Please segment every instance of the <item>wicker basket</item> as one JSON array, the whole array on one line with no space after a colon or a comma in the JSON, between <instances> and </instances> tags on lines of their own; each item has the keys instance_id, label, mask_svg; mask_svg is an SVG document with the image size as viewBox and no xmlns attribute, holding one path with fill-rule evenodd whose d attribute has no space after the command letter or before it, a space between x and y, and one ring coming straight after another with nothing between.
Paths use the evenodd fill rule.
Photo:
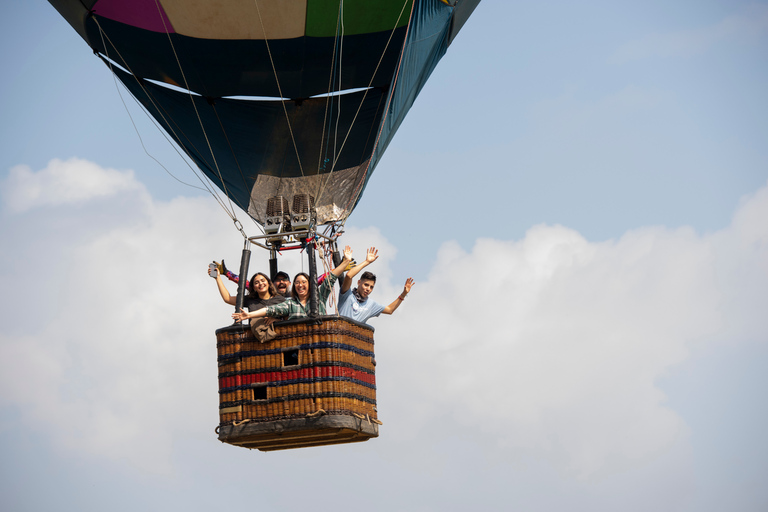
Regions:
<instances>
[{"instance_id":1,"label":"wicker basket","mask_svg":"<svg viewBox=\"0 0 768 512\"><path fill-rule=\"evenodd\" d=\"M219 369L220 423L217 431L221 442L264 451L365 441L378 435L379 423L376 408L375 363L373 345L373 328L343 317L326 316L318 318L275 323L276 339L266 343L258 343L247 325L233 325L216 331Z\"/></svg>"}]
</instances>

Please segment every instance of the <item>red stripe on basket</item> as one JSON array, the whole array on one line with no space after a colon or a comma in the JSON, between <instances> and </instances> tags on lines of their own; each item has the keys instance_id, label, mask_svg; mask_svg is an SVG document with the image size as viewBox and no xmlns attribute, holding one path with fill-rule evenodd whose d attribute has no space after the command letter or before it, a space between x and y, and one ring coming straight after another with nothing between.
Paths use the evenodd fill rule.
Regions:
<instances>
[{"instance_id":1,"label":"red stripe on basket","mask_svg":"<svg viewBox=\"0 0 768 512\"><path fill-rule=\"evenodd\" d=\"M300 379L327 378L349 378L358 380L375 386L375 376L371 374L350 368L338 366L328 366L324 367L306 368L300 370L296 370L277 372L269 372L239 375L231 377L220 378L220 389L229 387L253 384L266 383L276 383Z\"/></svg>"}]
</instances>

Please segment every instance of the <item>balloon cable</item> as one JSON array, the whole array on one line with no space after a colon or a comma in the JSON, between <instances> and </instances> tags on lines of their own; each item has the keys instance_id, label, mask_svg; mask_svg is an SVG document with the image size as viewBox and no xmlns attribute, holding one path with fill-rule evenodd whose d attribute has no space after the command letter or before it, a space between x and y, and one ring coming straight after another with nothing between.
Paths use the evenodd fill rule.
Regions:
<instances>
[{"instance_id":1,"label":"balloon cable","mask_svg":"<svg viewBox=\"0 0 768 512\"><path fill-rule=\"evenodd\" d=\"M339 20L336 25L340 27L338 69L338 89L341 93L343 85L342 83L343 55L343 47L345 31L344 22L344 0L340 0L339 6ZM337 113L333 141L334 162L331 168L331 172L335 169L336 155L339 155L341 150L337 151L337 147L339 124L342 112L341 108L342 96L340 93L337 99ZM346 137L344 141L346 143Z\"/></svg>"},{"instance_id":2,"label":"balloon cable","mask_svg":"<svg viewBox=\"0 0 768 512\"><path fill-rule=\"evenodd\" d=\"M346 206L345 209L352 208L362 193L363 186L366 180L371 161L378 145L387 117L390 103L396 87L402 62L404 58L406 48L408 41L408 37L412 23L413 14L415 7L415 0L412 5L403 45L401 49L400 57L394 79L390 91L383 117L372 153L372 155L367 164L362 180L359 181L352 199ZM340 227L343 228L348 216L343 219Z\"/></svg>"},{"instance_id":3,"label":"balloon cable","mask_svg":"<svg viewBox=\"0 0 768 512\"><path fill-rule=\"evenodd\" d=\"M163 114L162 110L154 101L150 93L130 68L125 60L99 24L98 19L94 17L93 19L99 29L100 34L105 52L106 58L99 56L107 65L113 73L113 81L116 74L112 67L112 62L108 51L108 47L104 41L104 37L116 51L118 56L125 65L127 69L136 80L139 85L162 117L175 137L178 138L170 123ZM212 195L222 208L232 220L236 220L234 209L230 212L216 192L205 182L190 164L186 160L182 158L208 192ZM123 99L118 86L118 93L140 140L141 144L148 156L154 160L164 169L179 182L197 189L204 190L192 185L184 182L174 176L154 157L147 151L145 146L131 115ZM170 143L166 134L161 130L154 119L145 111L148 117L168 141ZM181 157L181 154L174 144L171 145ZM191 155L185 150L186 155L191 159ZM138 104L143 107L140 102Z\"/></svg>"},{"instance_id":4,"label":"balloon cable","mask_svg":"<svg viewBox=\"0 0 768 512\"><path fill-rule=\"evenodd\" d=\"M323 146L326 145L325 153L327 156L327 147L330 140L325 142L325 137L326 123L330 124L328 117L329 108L334 98L333 92L335 88L334 85L337 74L337 65L339 68L339 74L341 66L341 56L338 47L340 42L343 38L342 10L343 0L339 4L339 10L337 14L337 24L335 34L333 51L332 51L326 101L320 143L320 150L318 154L318 171L323 168L322 161L324 155ZM320 185L316 196L320 201ZM341 79L339 78L339 83L338 90L341 91ZM336 58L338 54L339 60L338 65ZM330 171L333 172L333 166ZM339 97L339 105L341 100Z\"/></svg>"},{"instance_id":5,"label":"balloon cable","mask_svg":"<svg viewBox=\"0 0 768 512\"><path fill-rule=\"evenodd\" d=\"M183 185L205 192L210 192L210 190L204 182L203 184L205 188L188 183L182 180L176 176L155 157L151 154L150 154L143 141L143 139L129 110L119 87L117 79L113 71L112 77L117 91L125 110L128 115L135 132L146 155L156 162L168 175ZM175 148L178 155L182 154Z\"/></svg>"},{"instance_id":6,"label":"balloon cable","mask_svg":"<svg viewBox=\"0 0 768 512\"><path fill-rule=\"evenodd\" d=\"M302 165L300 156L288 113L285 105L285 101L280 84L273 57L270 49L266 31L260 11L259 7L258 0L253 0L256 7L265 43L278 90L281 100L281 102L291 138L294 148L302 177L305 176Z\"/></svg>"},{"instance_id":7,"label":"balloon cable","mask_svg":"<svg viewBox=\"0 0 768 512\"><path fill-rule=\"evenodd\" d=\"M214 102L210 101L209 103L218 122L220 127L236 165L243 182L244 189L248 191L249 187L246 178L240 165L237 156L235 152L223 123L219 115ZM261 227L257 222L256 224L260 229Z\"/></svg>"},{"instance_id":8,"label":"balloon cable","mask_svg":"<svg viewBox=\"0 0 768 512\"><path fill-rule=\"evenodd\" d=\"M330 180L331 176L335 170L336 165L350 134L352 129L361 110L369 90L372 88L373 82L398 26L404 12L405 8L409 0L405 0L394 26L391 32L374 71L369 82L368 87L365 92L351 123L340 149L339 152L334 154L334 158L329 175L322 183L322 188L319 187L318 196L318 202L319 202ZM412 8L409 16L409 20L404 38L403 50L401 50L401 56L398 62L398 73L403 56L405 45L413 14L414 5L412 2ZM349 211L349 205L354 203L361 192L358 187L355 192L355 201L350 202L343 210L349 212L345 214L341 226L343 226L350 213ZM386 109L382 121L382 129L386 116ZM363 178L364 178L367 173L367 166ZM365 179L364 179L358 183L364 183ZM397 79L397 74L395 77L395 83ZM370 161L369 159L368 166L370 165ZM340 79L338 83L342 83ZM378 136L376 141L378 144ZM339 59L341 60L341 55Z\"/></svg>"},{"instance_id":9,"label":"balloon cable","mask_svg":"<svg viewBox=\"0 0 768 512\"><path fill-rule=\"evenodd\" d=\"M228 193L226 183L222 176L212 147L195 102L185 74L177 53L167 26L163 12L159 4L159 0L155 0L155 4L157 8L172 51L176 60L178 66L191 102L196 115L214 164L215 169L226 196L230 204L232 215L236 217L234 207Z\"/></svg>"}]
</instances>

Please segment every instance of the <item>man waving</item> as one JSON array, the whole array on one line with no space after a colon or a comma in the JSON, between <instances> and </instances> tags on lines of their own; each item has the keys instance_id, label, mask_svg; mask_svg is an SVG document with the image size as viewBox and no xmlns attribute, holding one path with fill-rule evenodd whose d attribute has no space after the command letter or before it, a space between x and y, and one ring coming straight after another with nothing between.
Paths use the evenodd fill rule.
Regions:
<instances>
[{"instance_id":1,"label":"man waving","mask_svg":"<svg viewBox=\"0 0 768 512\"><path fill-rule=\"evenodd\" d=\"M385 307L368 298L375 286L376 276L372 273L367 271L363 273L357 283L357 288L351 289L353 278L368 265L378 259L378 252L374 247L368 248L366 260L354 267L348 272L342 285L339 300L339 314L365 324L369 318L376 317L383 313L388 315L393 313L404 300L414 283L412 278L408 278L400 295L389 305Z\"/></svg>"}]
</instances>

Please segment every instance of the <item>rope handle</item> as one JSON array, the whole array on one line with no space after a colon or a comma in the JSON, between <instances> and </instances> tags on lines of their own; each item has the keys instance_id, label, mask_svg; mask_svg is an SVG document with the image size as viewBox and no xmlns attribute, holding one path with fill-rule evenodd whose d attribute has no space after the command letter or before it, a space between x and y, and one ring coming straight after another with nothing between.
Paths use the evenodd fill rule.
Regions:
<instances>
[{"instance_id":1,"label":"rope handle","mask_svg":"<svg viewBox=\"0 0 768 512\"><path fill-rule=\"evenodd\" d=\"M383 425L383 422L375 418L371 418L367 413L365 416L361 415L362 414L352 413L353 416L359 419L363 420L367 420L369 424L374 423L378 424L379 425Z\"/></svg>"},{"instance_id":2,"label":"rope handle","mask_svg":"<svg viewBox=\"0 0 768 512\"><path fill-rule=\"evenodd\" d=\"M232 425L236 427L251 421L250 419L246 419L244 420L239 422L237 421L233 421ZM217 426L215 429L215 434L217 434L217 436L220 432L220 426Z\"/></svg>"}]
</instances>

